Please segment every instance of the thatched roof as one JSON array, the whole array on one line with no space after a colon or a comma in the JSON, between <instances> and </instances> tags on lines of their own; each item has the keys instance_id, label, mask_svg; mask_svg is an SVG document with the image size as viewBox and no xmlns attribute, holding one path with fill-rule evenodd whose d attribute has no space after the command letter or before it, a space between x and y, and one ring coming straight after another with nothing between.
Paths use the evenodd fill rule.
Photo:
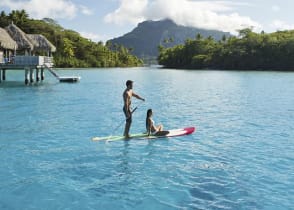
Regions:
<instances>
[{"instance_id":1,"label":"thatched roof","mask_svg":"<svg viewBox=\"0 0 294 210\"><path fill-rule=\"evenodd\" d=\"M13 50L17 48L17 44L9 35L5 29L1 28L0 29L0 48L8 49Z\"/></svg>"},{"instance_id":2,"label":"thatched roof","mask_svg":"<svg viewBox=\"0 0 294 210\"><path fill-rule=\"evenodd\" d=\"M26 35L22 30L12 23L8 26L6 28L7 31L12 38L14 40L15 40L18 46L18 49L28 49L33 50L34 48L33 44L30 42Z\"/></svg>"},{"instance_id":3,"label":"thatched roof","mask_svg":"<svg viewBox=\"0 0 294 210\"><path fill-rule=\"evenodd\" d=\"M48 42L47 38L42 35L38 34L26 34L28 39L29 39L34 46L34 51L47 51L54 52L56 51L56 47L49 41Z\"/></svg>"},{"instance_id":4,"label":"thatched roof","mask_svg":"<svg viewBox=\"0 0 294 210\"><path fill-rule=\"evenodd\" d=\"M17 43L18 49L28 49L32 51L47 51L54 52L56 51L56 47L42 35L38 34L25 34L22 30L12 23L13 24L11 24L5 28L8 33L7 35L9 36ZM2 45L2 38L1 40L2 35L2 31L0 31L1 32L0 37L0 48ZM13 48L14 50L14 45Z\"/></svg>"}]
</instances>

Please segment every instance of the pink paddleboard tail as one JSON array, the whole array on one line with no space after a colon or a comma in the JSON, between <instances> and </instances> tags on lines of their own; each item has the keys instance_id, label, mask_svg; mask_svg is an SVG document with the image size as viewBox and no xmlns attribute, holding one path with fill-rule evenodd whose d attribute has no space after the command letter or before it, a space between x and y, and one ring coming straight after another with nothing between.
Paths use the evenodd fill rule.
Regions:
<instances>
[{"instance_id":1,"label":"pink paddleboard tail","mask_svg":"<svg viewBox=\"0 0 294 210\"><path fill-rule=\"evenodd\" d=\"M188 127L183 129L188 133L186 133L187 135L193 133L195 131L195 127Z\"/></svg>"}]
</instances>

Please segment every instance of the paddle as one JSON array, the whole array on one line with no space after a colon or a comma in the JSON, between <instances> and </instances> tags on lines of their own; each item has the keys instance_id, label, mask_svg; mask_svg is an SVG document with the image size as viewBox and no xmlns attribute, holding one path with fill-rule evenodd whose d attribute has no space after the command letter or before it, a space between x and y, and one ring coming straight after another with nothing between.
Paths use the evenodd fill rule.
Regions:
<instances>
[{"instance_id":1,"label":"paddle","mask_svg":"<svg viewBox=\"0 0 294 210\"><path fill-rule=\"evenodd\" d=\"M111 135L107 137L96 137L92 138L92 140L97 141L103 140L107 140L111 138L111 137L114 135L112 134L116 132L118 128L120 128L125 121L124 119L113 131ZM135 107L131 112L133 114L137 109L144 101L143 101Z\"/></svg>"},{"instance_id":2,"label":"paddle","mask_svg":"<svg viewBox=\"0 0 294 210\"><path fill-rule=\"evenodd\" d=\"M113 131L112 135L109 137L113 136L113 132L114 134L117 130L117 129L121 127L125 121L124 119ZM135 111L136 111L139 106L143 104L144 101L143 101L135 107L131 112L132 115ZM128 117L126 120L129 119Z\"/></svg>"}]
</instances>

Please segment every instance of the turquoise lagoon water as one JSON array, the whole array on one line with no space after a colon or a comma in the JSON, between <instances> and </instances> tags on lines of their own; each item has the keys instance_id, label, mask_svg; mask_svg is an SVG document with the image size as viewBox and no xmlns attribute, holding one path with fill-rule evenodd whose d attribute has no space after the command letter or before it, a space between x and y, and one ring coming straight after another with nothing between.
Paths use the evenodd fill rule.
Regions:
<instances>
[{"instance_id":1,"label":"turquoise lagoon water","mask_svg":"<svg viewBox=\"0 0 294 210\"><path fill-rule=\"evenodd\" d=\"M36 85L25 86L23 72L7 71L7 81L0 84L0 209L175 209L293 209L294 201L294 73L284 72L196 71L172 70L162 70L154 68L136 68L134 69L100 69L57 71L61 75L81 75L81 82L74 84L60 83L47 73L45 81ZM143 132L146 109L153 108L155 123L161 123L168 129L190 126L196 126L197 130L193 135L157 140L137 140L113 142L92 142L91 137L123 134L123 125L116 129L124 120L122 109L122 94L127 79L135 80L134 90L147 100L142 104L134 99L133 106L140 105L134 115L131 133Z\"/></svg>"}]
</instances>

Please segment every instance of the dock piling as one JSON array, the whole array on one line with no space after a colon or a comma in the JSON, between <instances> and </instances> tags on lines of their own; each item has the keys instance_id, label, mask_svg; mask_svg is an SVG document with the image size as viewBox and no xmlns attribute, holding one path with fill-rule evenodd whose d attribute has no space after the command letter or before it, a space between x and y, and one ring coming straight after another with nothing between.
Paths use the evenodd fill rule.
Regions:
<instances>
[{"instance_id":1,"label":"dock piling","mask_svg":"<svg viewBox=\"0 0 294 210\"><path fill-rule=\"evenodd\" d=\"M41 80L43 81L45 79L44 76L44 68L41 68Z\"/></svg>"},{"instance_id":2,"label":"dock piling","mask_svg":"<svg viewBox=\"0 0 294 210\"><path fill-rule=\"evenodd\" d=\"M26 68L25 71L25 84L27 85L29 82L29 69Z\"/></svg>"},{"instance_id":3,"label":"dock piling","mask_svg":"<svg viewBox=\"0 0 294 210\"><path fill-rule=\"evenodd\" d=\"M30 71L30 83L33 83L34 81L34 69L31 68Z\"/></svg>"},{"instance_id":4,"label":"dock piling","mask_svg":"<svg viewBox=\"0 0 294 210\"><path fill-rule=\"evenodd\" d=\"M2 71L2 80L5 81L6 79L6 70L4 68Z\"/></svg>"},{"instance_id":5,"label":"dock piling","mask_svg":"<svg viewBox=\"0 0 294 210\"><path fill-rule=\"evenodd\" d=\"M40 81L39 72L39 68L36 68L36 82L39 82Z\"/></svg>"}]
</instances>

